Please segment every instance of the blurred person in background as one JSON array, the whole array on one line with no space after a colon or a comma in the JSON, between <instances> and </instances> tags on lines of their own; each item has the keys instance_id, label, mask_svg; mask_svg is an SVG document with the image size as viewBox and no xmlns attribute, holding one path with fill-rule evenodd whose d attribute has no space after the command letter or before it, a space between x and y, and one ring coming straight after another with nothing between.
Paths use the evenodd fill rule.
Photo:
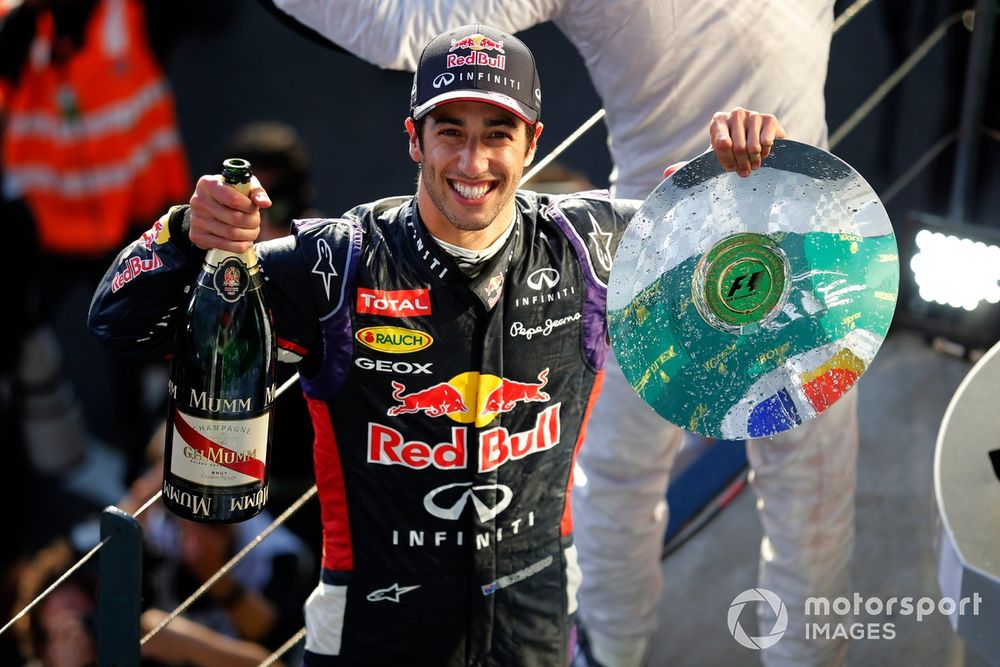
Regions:
<instances>
[{"instance_id":1,"label":"blurred person in background","mask_svg":"<svg viewBox=\"0 0 1000 667\"><path fill-rule=\"evenodd\" d=\"M274 651L303 626L302 606L314 583L317 557L286 525L280 525L236 563L183 613L185 618L223 635L257 643ZM165 508L161 502L154 502L138 518L143 530L146 579L144 597L146 605L157 609L172 610L185 600L274 521L274 514L268 509L246 521L233 524L203 524L178 517ZM133 483L116 506L132 515L161 489L163 476L164 421L145 448L149 467ZM76 552L85 553L98 539L100 524L94 519L78 526L71 534Z\"/></svg>"},{"instance_id":2,"label":"blurred person in background","mask_svg":"<svg viewBox=\"0 0 1000 667\"><path fill-rule=\"evenodd\" d=\"M76 411L77 426L70 430L58 424L49 431L65 430L61 438L49 438L50 456L45 457L48 472L64 473L81 460L86 444L86 429L118 448L125 462L125 485L138 474L137 446L147 439L152 425L143 402L143 374L86 345L80 326L87 298L117 247L166 204L190 189L188 166L177 125L172 94L160 61L181 30L187 3L128 0L28 0L14 5L0 23L0 115L4 116L2 161L8 190L23 197L35 218L40 250L40 322L27 341L32 363L50 375L32 380L51 383L68 376L72 381L63 391L64 414ZM86 384L107 371L110 376L100 392L90 391ZM80 355L102 363L84 370L80 367ZM143 267L122 267L126 273Z\"/></svg>"},{"instance_id":3,"label":"blurred person in background","mask_svg":"<svg viewBox=\"0 0 1000 667\"><path fill-rule=\"evenodd\" d=\"M259 664L303 626L302 606L312 587L317 562L304 543L285 526L278 526L211 586L204 594L142 647L143 666L223 667ZM140 633L145 636L274 520L268 510L241 524L202 524L178 518L156 501L137 517L143 529L143 590L134 592L143 599ZM97 572L91 561L41 601L17 626L21 656L46 667L69 667L95 664ZM100 538L100 518L93 514L78 521L70 530L14 563L8 570L13 595L8 599L13 617L94 547ZM116 505L133 515L162 487L162 427L147 446L148 467Z\"/></svg>"},{"instance_id":4,"label":"blurred person in background","mask_svg":"<svg viewBox=\"0 0 1000 667\"><path fill-rule=\"evenodd\" d=\"M39 601L29 613L14 625L24 667L93 667L98 665L96 575L95 560L76 571ZM227 636L189 619L178 617L150 639L141 649L141 667L254 667L268 658L271 652L259 644ZM14 613L19 612L57 581L79 558L67 540L57 539L25 561L18 570L18 595ZM166 617L166 612L150 607L140 617L140 635L146 635Z\"/></svg>"},{"instance_id":5,"label":"blurred person in background","mask_svg":"<svg viewBox=\"0 0 1000 667\"><path fill-rule=\"evenodd\" d=\"M367 1L273 0L277 8L346 51L384 68L413 70L428 38L450 27L482 20L512 34L551 19L580 53L604 105L614 169L610 177L613 196L643 199L656 187L663 165L686 160L707 148L703 119L706 111L743 107L773 111L792 138L824 148L827 144L824 90L833 22L833 0L632 0L610 3L599 0L521 0L500 4L477 0ZM632 390L611 354L602 398L597 401L578 463L587 485L578 484L573 506L576 542L584 577L580 593L581 615L591 664L607 667L635 667L648 661L662 587L661 555L668 518L665 495L672 468L685 433L658 416ZM854 499L858 437L856 392L849 392L819 418L775 438L748 441L747 448L763 531L759 585L778 594L789 609L788 631L782 641L759 655L769 667L842 664L848 647L847 639L805 640L804 604L807 597L850 595L850 564L854 541ZM768 605L758 605L762 628L774 626ZM836 623L847 619L835 615L811 621Z\"/></svg>"}]
</instances>

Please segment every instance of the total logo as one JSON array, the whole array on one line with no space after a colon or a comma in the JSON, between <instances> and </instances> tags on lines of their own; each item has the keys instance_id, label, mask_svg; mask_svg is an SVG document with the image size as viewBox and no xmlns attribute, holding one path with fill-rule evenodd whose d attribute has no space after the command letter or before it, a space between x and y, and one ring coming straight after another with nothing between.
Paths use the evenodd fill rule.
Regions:
<instances>
[{"instance_id":1,"label":"total logo","mask_svg":"<svg viewBox=\"0 0 1000 667\"><path fill-rule=\"evenodd\" d=\"M465 424L475 423L479 427L489 424L498 414L512 411L518 403L550 401L550 395L542 389L546 386L549 369L545 368L538 374L536 382L522 382L494 375L472 371L459 374L448 380L423 389L408 391L406 385L392 380L392 397L399 403L387 410L387 416L421 413L431 417L447 416L454 421Z\"/></svg>"},{"instance_id":2,"label":"total logo","mask_svg":"<svg viewBox=\"0 0 1000 667\"><path fill-rule=\"evenodd\" d=\"M415 317L431 315L430 289L394 290L378 290L363 288L357 288L357 312L363 314L369 314L393 317Z\"/></svg>"}]
</instances>

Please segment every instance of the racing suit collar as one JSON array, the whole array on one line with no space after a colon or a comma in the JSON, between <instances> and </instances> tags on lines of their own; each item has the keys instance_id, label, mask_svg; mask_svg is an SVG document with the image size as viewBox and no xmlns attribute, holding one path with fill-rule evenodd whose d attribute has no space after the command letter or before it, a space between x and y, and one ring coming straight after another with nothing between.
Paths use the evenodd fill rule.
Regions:
<instances>
[{"instance_id":1,"label":"racing suit collar","mask_svg":"<svg viewBox=\"0 0 1000 667\"><path fill-rule=\"evenodd\" d=\"M504 278L515 252L521 251L523 244L523 234L522 213L519 206L515 208L514 229L504 247L491 258L476 277L470 278L464 273L455 261L433 238L427 230L422 221L414 197L406 208L404 220L413 242L413 248L419 264L427 270L435 279L444 280L456 286L462 286L472 291L488 311L493 309L500 300L503 292Z\"/></svg>"}]
</instances>

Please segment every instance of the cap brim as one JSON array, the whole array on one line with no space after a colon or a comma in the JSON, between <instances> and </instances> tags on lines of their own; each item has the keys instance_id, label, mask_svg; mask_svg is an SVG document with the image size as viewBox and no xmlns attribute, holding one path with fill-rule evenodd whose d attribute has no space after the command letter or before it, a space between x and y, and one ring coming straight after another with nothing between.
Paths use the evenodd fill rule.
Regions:
<instances>
[{"instance_id":1,"label":"cap brim","mask_svg":"<svg viewBox=\"0 0 1000 667\"><path fill-rule=\"evenodd\" d=\"M422 104L415 107L412 111L412 118L417 121L436 107L449 103L461 101L475 101L488 103L506 109L527 123L531 124L537 121L538 115L536 110L530 109L513 98L503 94L490 91L472 90L465 89L441 94L434 97Z\"/></svg>"}]
</instances>

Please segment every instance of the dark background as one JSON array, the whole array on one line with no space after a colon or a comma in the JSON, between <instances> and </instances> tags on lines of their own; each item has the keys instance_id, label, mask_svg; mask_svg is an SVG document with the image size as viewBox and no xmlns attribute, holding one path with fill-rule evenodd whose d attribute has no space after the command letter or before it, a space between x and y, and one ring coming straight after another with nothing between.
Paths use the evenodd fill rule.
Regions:
<instances>
[{"instance_id":1,"label":"dark background","mask_svg":"<svg viewBox=\"0 0 1000 667\"><path fill-rule=\"evenodd\" d=\"M402 120L406 116L411 74L382 70L356 58L313 43L277 21L256 3L228 0L202 4L196 29L184 35L169 61L169 74L176 92L182 130L195 174L217 172L221 148L229 132L246 120L279 119L294 125L309 146L314 163L320 210L334 216L360 202L413 191L415 170L407 155ZM833 152L853 166L881 194L938 139L958 127L971 31L958 22L916 68ZM832 133L943 20L973 3L948 0L875 0L833 37L827 86L828 123ZM535 51L540 75L546 90L545 131L539 153L543 157L601 106L577 51L553 24L545 23L518 35ZM898 232L911 211L947 214L956 149L953 143L887 205ZM979 148L978 191L967 221L998 226L998 142L983 138ZM584 173L598 186L606 186L611 167L603 122L574 144L559 160ZM983 124L997 129L997 96L994 92ZM994 67L988 91L996 91L999 67ZM837 14L852 3L839 0Z\"/></svg>"}]
</instances>

